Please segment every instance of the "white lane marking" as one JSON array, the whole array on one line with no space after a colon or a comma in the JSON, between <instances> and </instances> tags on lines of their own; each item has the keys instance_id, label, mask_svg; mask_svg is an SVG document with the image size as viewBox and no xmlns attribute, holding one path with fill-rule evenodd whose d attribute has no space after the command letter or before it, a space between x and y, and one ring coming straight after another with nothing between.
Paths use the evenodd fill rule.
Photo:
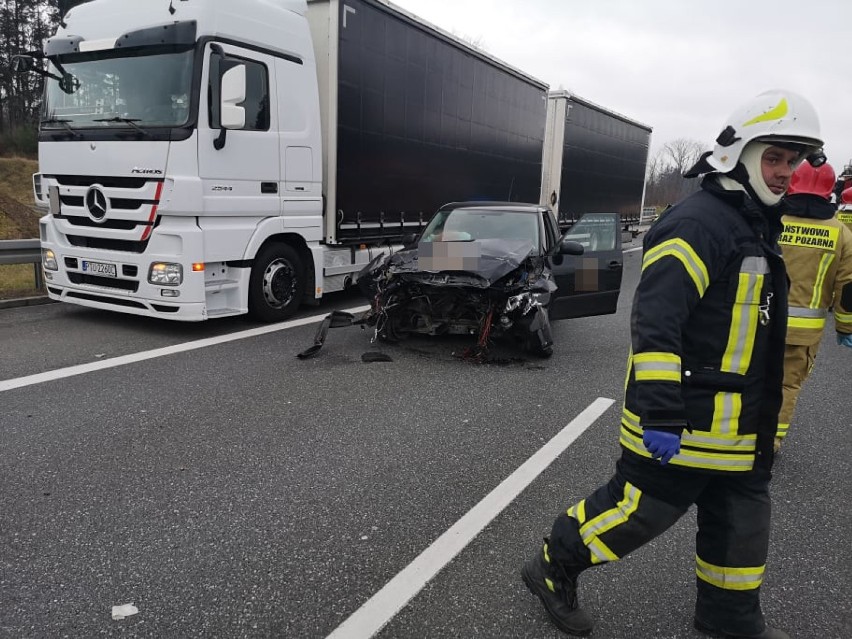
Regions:
<instances>
[{"instance_id":1,"label":"white lane marking","mask_svg":"<svg viewBox=\"0 0 852 639\"><path fill-rule=\"evenodd\" d=\"M291 328L320 322L329 314L328 313L307 317L229 334L126 355L95 362L77 365L4 381L0 381L0 392L56 380L147 360L257 336ZM354 314L368 310L368 305L343 310Z\"/></svg>"},{"instance_id":2,"label":"white lane marking","mask_svg":"<svg viewBox=\"0 0 852 639\"><path fill-rule=\"evenodd\" d=\"M542 472L615 402L611 399L599 397L555 436L477 504L330 634L326 639L368 639L378 632L442 569L459 553Z\"/></svg>"},{"instance_id":3,"label":"white lane marking","mask_svg":"<svg viewBox=\"0 0 852 639\"><path fill-rule=\"evenodd\" d=\"M641 251L643 247L639 246L639 247L632 248L623 250L623 253L628 253L637 251Z\"/></svg>"}]
</instances>

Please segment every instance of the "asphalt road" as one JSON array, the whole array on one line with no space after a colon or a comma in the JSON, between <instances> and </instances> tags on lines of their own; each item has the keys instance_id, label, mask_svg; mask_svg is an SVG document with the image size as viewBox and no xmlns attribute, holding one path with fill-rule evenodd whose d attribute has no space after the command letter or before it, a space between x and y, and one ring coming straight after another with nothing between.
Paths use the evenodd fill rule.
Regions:
<instances>
[{"instance_id":1,"label":"asphalt road","mask_svg":"<svg viewBox=\"0 0 852 639\"><path fill-rule=\"evenodd\" d=\"M368 609L381 638L561 638L519 579L519 566L537 548L557 513L609 479L617 454L618 411L628 345L628 309L638 276L639 252L626 254L625 281L617 315L556 323L556 354L549 360L531 360L511 348L497 349L493 363L478 365L459 358L465 340L415 339L400 345L370 344L370 333L357 327L332 329L318 358L301 362L294 355L312 343L316 323L269 332L242 319L179 325L57 304L0 310L0 380L11 380L90 363L104 368L0 390L0 637L287 637L326 638L400 573L418 582L409 566L527 462L599 397L616 401L551 463L528 475L506 507L466 527L458 555L430 554L429 565L437 573L405 604L392 604L411 585L394 581L389 603ZM762 600L767 617L799 639L846 639L852 635L852 563L849 558L852 403L849 393L851 356L827 339L801 400L796 423L775 468L772 545ZM581 579L581 602L597 620L597 639L691 638L703 636L690 628L694 601L694 515L692 511L670 531L624 560L587 573ZM342 294L302 317L363 304L356 295ZM132 602L140 612L123 620L112 620L111 607ZM393 357L391 362L363 363L362 353L379 350ZM109 366L111 358L167 349L119 366ZM180 344L213 337L203 348L178 350ZM247 331L239 340L215 340Z\"/></svg>"}]
</instances>

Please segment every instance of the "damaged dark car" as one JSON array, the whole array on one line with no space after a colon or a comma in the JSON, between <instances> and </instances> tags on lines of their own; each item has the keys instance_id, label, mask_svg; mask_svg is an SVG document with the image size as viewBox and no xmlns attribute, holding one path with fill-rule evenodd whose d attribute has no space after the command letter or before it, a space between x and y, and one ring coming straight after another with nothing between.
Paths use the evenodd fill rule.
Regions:
<instances>
[{"instance_id":1,"label":"damaged dark car","mask_svg":"<svg viewBox=\"0 0 852 639\"><path fill-rule=\"evenodd\" d=\"M620 287L622 258L617 214L586 215L562 237L550 210L543 206L506 202L468 202L448 204L437 211L418 238L412 238L406 249L376 258L359 273L358 284L372 305L364 321L375 329L375 337L394 342L413 334L436 335L461 334L475 337L470 353L478 357L487 352L490 340L503 336L514 337L529 353L546 358L554 352L551 320L615 312Z\"/></svg>"}]
</instances>

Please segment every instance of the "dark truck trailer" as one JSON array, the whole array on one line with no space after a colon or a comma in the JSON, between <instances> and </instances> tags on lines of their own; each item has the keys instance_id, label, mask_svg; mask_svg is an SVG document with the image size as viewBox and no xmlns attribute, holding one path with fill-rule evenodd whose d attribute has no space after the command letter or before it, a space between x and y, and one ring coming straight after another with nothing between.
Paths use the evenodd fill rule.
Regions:
<instances>
[{"instance_id":1,"label":"dark truck trailer","mask_svg":"<svg viewBox=\"0 0 852 639\"><path fill-rule=\"evenodd\" d=\"M645 189L645 179L650 143L651 128L565 91L553 91L548 94L547 123L542 175L541 203L550 207L556 212L561 230L568 228L585 213L619 213L624 230L635 230L641 219Z\"/></svg>"},{"instance_id":2,"label":"dark truck trailer","mask_svg":"<svg viewBox=\"0 0 852 639\"><path fill-rule=\"evenodd\" d=\"M502 62L396 6L377 0L308 0L308 15L317 59L322 117L326 244L354 244L398 241L406 234L418 231L439 207L450 201L488 200L539 202L548 85Z\"/></svg>"}]
</instances>

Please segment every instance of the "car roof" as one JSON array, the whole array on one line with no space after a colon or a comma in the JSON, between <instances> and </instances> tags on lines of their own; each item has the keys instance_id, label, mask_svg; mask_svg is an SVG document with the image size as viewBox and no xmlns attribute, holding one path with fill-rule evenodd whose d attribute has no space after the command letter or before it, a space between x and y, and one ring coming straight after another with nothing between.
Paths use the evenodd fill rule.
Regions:
<instances>
[{"instance_id":1,"label":"car roof","mask_svg":"<svg viewBox=\"0 0 852 639\"><path fill-rule=\"evenodd\" d=\"M440 207L441 211L467 208L474 209L504 209L518 212L537 213L548 209L544 206L537 204L518 202L492 201L465 201L463 202L454 202L446 204Z\"/></svg>"}]
</instances>

